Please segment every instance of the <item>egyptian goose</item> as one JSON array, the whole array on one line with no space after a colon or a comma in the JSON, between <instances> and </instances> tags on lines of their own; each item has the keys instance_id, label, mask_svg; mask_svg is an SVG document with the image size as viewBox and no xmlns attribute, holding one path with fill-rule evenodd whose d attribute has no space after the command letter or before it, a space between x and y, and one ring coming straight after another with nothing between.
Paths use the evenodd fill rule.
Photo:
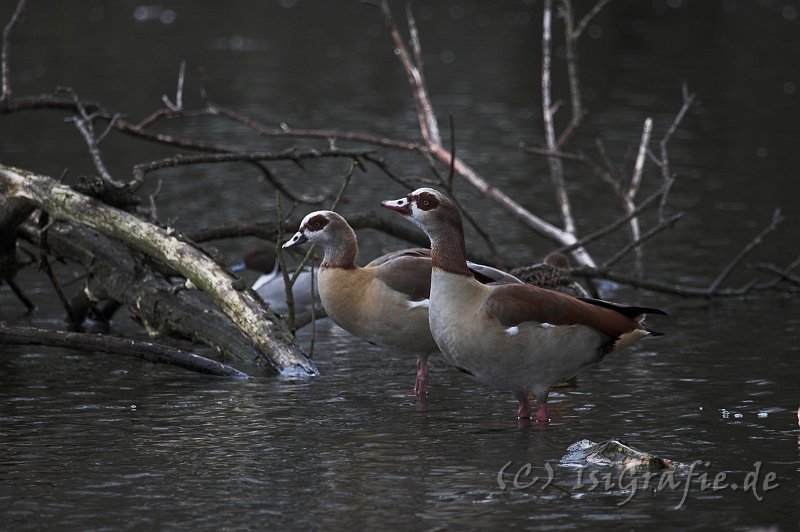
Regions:
<instances>
[{"instance_id":1,"label":"egyptian goose","mask_svg":"<svg viewBox=\"0 0 800 532\"><path fill-rule=\"evenodd\" d=\"M539 403L536 419L544 423L549 422L548 389L554 382L570 378L585 367L633 343L644 336L660 334L646 328L642 323L645 313L665 314L661 310L626 306L600 300L577 298L527 284L484 285L475 281L465 264L465 242L460 212L452 201L434 189L420 188L401 199L383 202L384 207L399 212L422 228L431 239L432 271L429 317L432 335L447 361L490 387L514 390L519 403L518 418L528 419L531 414L528 393L532 390Z\"/></svg>"},{"instance_id":2,"label":"egyptian goose","mask_svg":"<svg viewBox=\"0 0 800 532\"><path fill-rule=\"evenodd\" d=\"M232 271L239 272L247 269L262 273L251 286L270 307L272 311L278 314L286 314L288 310L284 279L280 267L275 248L271 245L257 245L250 248L244 253L242 262L230 267ZM317 286L317 282L311 269L305 267L299 274L293 285L293 296L295 312L300 313L309 312L314 304L320 302L320 296Z\"/></svg>"},{"instance_id":3,"label":"egyptian goose","mask_svg":"<svg viewBox=\"0 0 800 532\"><path fill-rule=\"evenodd\" d=\"M409 249L392 252L377 258L362 268L355 264L358 247L355 233L343 217L333 211L317 211L309 214L303 220L298 231L282 247L288 248L307 242L314 243L322 249L324 255L318 274L321 301L329 317L346 331L372 343L417 354L416 395L421 397L427 394L428 370L427 361L430 353L439 351L429 329L428 305L431 277L430 249ZM483 282L522 282L504 273L487 266L474 265L469 277L478 277Z\"/></svg>"},{"instance_id":4,"label":"egyptian goose","mask_svg":"<svg viewBox=\"0 0 800 532\"><path fill-rule=\"evenodd\" d=\"M561 252L552 252L545 257L542 263L514 268L509 272L526 283L561 292L577 297L588 297L589 295L585 288L575 281L570 272L571 265L568 257Z\"/></svg>"}]
</instances>

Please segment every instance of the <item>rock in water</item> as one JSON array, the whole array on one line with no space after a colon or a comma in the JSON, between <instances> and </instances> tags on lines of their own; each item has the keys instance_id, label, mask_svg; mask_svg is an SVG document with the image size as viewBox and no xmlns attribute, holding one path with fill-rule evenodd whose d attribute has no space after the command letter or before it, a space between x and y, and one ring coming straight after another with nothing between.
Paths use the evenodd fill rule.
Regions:
<instances>
[{"instance_id":1,"label":"rock in water","mask_svg":"<svg viewBox=\"0 0 800 532\"><path fill-rule=\"evenodd\" d=\"M614 439L610 439L604 442L596 443L589 440L582 440L571 445L567 448L568 454L561 458L561 463L565 465L588 465L613 466L646 470L661 470L675 468L675 463L671 460L659 457L633 448L624 443Z\"/></svg>"}]
</instances>

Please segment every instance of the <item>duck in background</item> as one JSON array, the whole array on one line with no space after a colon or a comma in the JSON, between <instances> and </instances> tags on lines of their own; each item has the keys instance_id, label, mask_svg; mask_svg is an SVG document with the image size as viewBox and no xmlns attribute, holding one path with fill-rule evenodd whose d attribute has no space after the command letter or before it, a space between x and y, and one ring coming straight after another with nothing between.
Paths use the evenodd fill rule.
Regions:
<instances>
[{"instance_id":1,"label":"duck in background","mask_svg":"<svg viewBox=\"0 0 800 532\"><path fill-rule=\"evenodd\" d=\"M429 316L431 333L447 361L487 386L514 391L518 401L518 419L529 419L531 414L528 394L532 391L540 404L535 418L542 423L549 423L548 393L551 385L575 375L582 369L632 344L642 337L661 334L647 328L643 322L646 313L666 314L658 309L628 306L601 300L574 297L528 284L485 285L475 281L466 264L466 248L461 215L456 205L443 194L431 188L420 188L400 199L382 202L383 206L401 214L424 230L431 240L432 270Z\"/></svg>"},{"instance_id":2,"label":"duck in background","mask_svg":"<svg viewBox=\"0 0 800 532\"><path fill-rule=\"evenodd\" d=\"M287 249L308 242L313 243L323 250L324 257L319 269L318 283L322 304L330 318L348 332L376 345L399 350L416 355L417 363L415 394L421 398L427 394L428 378L428 356L439 349L429 329L428 304L431 282L431 250L420 248L408 249L392 252L377 258L363 267L357 266L355 260L358 253L357 235L343 217L333 211L314 211L304 218L298 231L282 246ZM474 264L468 274L479 283L522 283L517 279L491 267Z\"/></svg>"},{"instance_id":3,"label":"duck in background","mask_svg":"<svg viewBox=\"0 0 800 532\"><path fill-rule=\"evenodd\" d=\"M571 266L569 258L565 254L558 252L552 252L545 257L542 263L514 268L509 272L526 283L543 288L554 290L576 297L589 297L589 293L585 288L575 281L571 274Z\"/></svg>"},{"instance_id":4,"label":"duck in background","mask_svg":"<svg viewBox=\"0 0 800 532\"><path fill-rule=\"evenodd\" d=\"M250 270L262 273L251 286L269 306L272 311L277 314L287 314L288 308L284 279L277 256L275 246L268 244L258 244L245 251L242 262L231 266L231 270L235 272ZM317 284L317 274L309 268L304 268L300 273L293 286L293 293L295 312L296 316L310 311L315 303L319 304L321 300Z\"/></svg>"}]
</instances>

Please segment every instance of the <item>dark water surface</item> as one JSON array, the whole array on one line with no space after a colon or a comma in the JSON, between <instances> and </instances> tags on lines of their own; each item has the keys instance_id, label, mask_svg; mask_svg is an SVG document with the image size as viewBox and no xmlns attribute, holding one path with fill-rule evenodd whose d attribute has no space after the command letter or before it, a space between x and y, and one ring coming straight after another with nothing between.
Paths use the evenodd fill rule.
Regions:
<instances>
[{"instance_id":1,"label":"dark water surface","mask_svg":"<svg viewBox=\"0 0 800 532\"><path fill-rule=\"evenodd\" d=\"M800 527L800 434L795 413L799 400L800 313L791 295L708 301L622 290L603 295L665 308L671 317L650 320L668 335L641 344L582 373L577 387L551 394L551 426L518 426L512 395L485 389L433 357L429 400L419 405L412 395L414 360L370 346L337 329L316 337L314 357L322 376L302 382L265 378L231 381L115 357L44 348L2 348L0 364L0 530L331 528L463 528L520 526L539 529L750 528L774 526L788 531ZM788 220L751 257L784 265L798 254L800 11L789 1L616 2L601 15L581 42L581 73L590 115L575 142L590 153L599 135L619 165L637 144L644 118L651 116L659 139L680 106L682 82L700 98L669 147L678 179L671 202L686 214L680 225L645 248L650 278L706 285L732 256L768 222L774 208L781 206ZM13 38L12 79L16 95L46 92L61 84L138 119L160 105L161 94L173 95L178 62L187 60L187 106L199 106L197 67L204 66L211 98L272 126L349 129L414 140L418 136L413 104L377 10L356 2L172 2L142 6L132 2L32 2ZM545 162L518 151L518 143L540 144L540 2L417 2L430 89L443 128L454 115L459 154L530 210L556 220ZM161 177L160 216L182 229L274 218L274 194L248 167L211 165L162 172L146 184L152 191ZM0 115L0 161L57 176L68 167L71 178L92 170L81 138L52 112ZM669 478L632 476L607 468L580 469L558 463L572 442L613 438L688 465ZM510 263L534 262L552 247L460 183L464 201L485 224ZM607 186L581 167L567 166L580 229L585 233L619 216L619 206ZM27 318L6 286L0 287L0 320L60 329L62 312L42 275L27 268L17 279L40 308ZM193 119L161 125L164 131L275 151L292 144L260 139L225 121ZM374 210L382 199L397 197L405 191L374 169L354 177L343 213ZM336 189L348 166L340 162L273 168L297 192ZM124 179L132 164L173 154L164 148L112 137L102 146L112 172ZM372 232L361 233L362 262L401 245ZM401 175L429 175L420 159L387 151L383 154ZM591 246L595 258L606 258L619 247L625 233ZM115 334L143 334L121 310L113 326ZM222 242L218 251L233 261L247 242ZM642 194L658 187L658 173L649 166ZM556 74L556 93L565 95L564 78ZM13 5L0 5L3 25ZM483 252L479 240L470 237L469 248ZM741 283L755 273L752 269L733 278ZM80 272L60 268L64 280Z\"/></svg>"}]
</instances>

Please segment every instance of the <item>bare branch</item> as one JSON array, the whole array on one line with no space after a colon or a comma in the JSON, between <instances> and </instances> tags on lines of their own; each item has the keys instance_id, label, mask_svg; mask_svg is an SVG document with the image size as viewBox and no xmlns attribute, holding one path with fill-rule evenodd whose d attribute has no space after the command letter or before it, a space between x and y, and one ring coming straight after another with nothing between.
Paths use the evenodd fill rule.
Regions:
<instances>
[{"instance_id":1,"label":"bare branch","mask_svg":"<svg viewBox=\"0 0 800 532\"><path fill-rule=\"evenodd\" d=\"M583 119L584 115L580 90L580 85L578 69L577 40L580 34L575 31L574 26L574 18L571 0L560 0L564 22L566 50L567 67L570 91L572 112L570 122L566 128L559 137L557 145L559 148L564 145Z\"/></svg>"},{"instance_id":2,"label":"bare branch","mask_svg":"<svg viewBox=\"0 0 800 532\"><path fill-rule=\"evenodd\" d=\"M558 151L555 132L554 117L554 111L551 98L551 42L552 0L545 0L543 15L542 58L542 75L541 79L542 93L542 110L544 123L546 142L549 151L554 152ZM550 169L551 179L560 211L565 232L574 235L576 230L575 223L571 212L571 208L565 185L563 173L563 166L560 159L551 157L547 159Z\"/></svg>"},{"instance_id":3,"label":"bare branch","mask_svg":"<svg viewBox=\"0 0 800 532\"><path fill-rule=\"evenodd\" d=\"M0 321L0 345L42 345L54 347L65 347L94 353L102 352L139 358L154 363L165 363L208 374L241 378L247 378L246 374L232 367L196 354L190 353L165 345L110 336L51 330L29 327L10 327Z\"/></svg>"},{"instance_id":4,"label":"bare branch","mask_svg":"<svg viewBox=\"0 0 800 532\"><path fill-rule=\"evenodd\" d=\"M574 38L577 40L586 28L591 20L593 18L608 4L610 0L599 0L591 10L581 19L576 28L574 32Z\"/></svg>"},{"instance_id":5,"label":"bare branch","mask_svg":"<svg viewBox=\"0 0 800 532\"><path fill-rule=\"evenodd\" d=\"M26 6L27 0L19 0L15 10L11 18L4 28L2 38L2 50L0 53L0 85L1 89L0 94L0 107L3 107L11 97L12 91L10 80L10 37L13 30L20 22Z\"/></svg>"},{"instance_id":6,"label":"bare branch","mask_svg":"<svg viewBox=\"0 0 800 532\"><path fill-rule=\"evenodd\" d=\"M17 297L23 304L26 308L26 313L30 313L36 308L33 302L29 299L21 288L17 284L13 279L3 279L8 285Z\"/></svg>"},{"instance_id":7,"label":"bare branch","mask_svg":"<svg viewBox=\"0 0 800 532\"><path fill-rule=\"evenodd\" d=\"M331 158L342 157L356 159L370 152L363 150L335 149L331 150L306 150L300 151L293 148L278 153L266 152L251 152L215 153L192 156L178 156L142 163L135 166L133 171L134 179L140 181L144 179L145 175L151 171L174 167L197 164L233 162L274 161L291 161L296 162L307 159Z\"/></svg>"},{"instance_id":8,"label":"bare branch","mask_svg":"<svg viewBox=\"0 0 800 532\"><path fill-rule=\"evenodd\" d=\"M734 288L721 288L711 293L707 287L699 287L648 280L600 269L586 268L577 268L572 270L573 275L594 278L600 278L627 285L656 292L687 297L700 297L704 298L717 297L738 297L761 290L755 282L751 281L740 287Z\"/></svg>"},{"instance_id":9,"label":"bare branch","mask_svg":"<svg viewBox=\"0 0 800 532\"><path fill-rule=\"evenodd\" d=\"M682 105L664 136L660 142L660 157L658 158L651 152L647 152L650 158L661 170L662 179L666 186L660 203L659 214L659 219L663 221L668 195L675 180L675 176L670 168L667 145L693 103L695 99L695 93L688 93L688 88L684 82L682 89L683 100Z\"/></svg>"},{"instance_id":10,"label":"bare branch","mask_svg":"<svg viewBox=\"0 0 800 532\"><path fill-rule=\"evenodd\" d=\"M415 64L410 55L404 43L393 17L387 0L381 0L380 7L385 23L394 42L396 54L399 58L408 76L409 84L411 85L419 119L420 129L425 144L440 144L441 140L438 125L427 90L422 70L422 64ZM408 24L413 25L412 38L413 46L416 53L421 54L421 50L414 20L412 15ZM413 35L417 35L416 40Z\"/></svg>"},{"instance_id":11,"label":"bare branch","mask_svg":"<svg viewBox=\"0 0 800 532\"><path fill-rule=\"evenodd\" d=\"M116 113L109 122L106 127L104 131L96 138L95 142L98 146L115 127L117 122L122 116Z\"/></svg>"},{"instance_id":12,"label":"bare branch","mask_svg":"<svg viewBox=\"0 0 800 532\"><path fill-rule=\"evenodd\" d=\"M286 315L287 326L290 331L295 331L295 314L294 293L293 288L296 277L292 278L288 269L284 252L282 246L278 245L275 249L281 275L283 279L285 298L287 305L287 317ZM284 220L280 194L276 191L275 195L277 224L278 230L277 241L281 243L284 241ZM302 270L299 266L295 272Z\"/></svg>"},{"instance_id":13,"label":"bare branch","mask_svg":"<svg viewBox=\"0 0 800 532\"><path fill-rule=\"evenodd\" d=\"M784 219L782 214L780 208L776 208L773 213L770 223L747 244L726 266L711 283L708 288L710 294L716 294L720 285L731 273L736 266L757 246L762 243L764 238L770 233L774 231L777 227Z\"/></svg>"},{"instance_id":14,"label":"bare branch","mask_svg":"<svg viewBox=\"0 0 800 532\"><path fill-rule=\"evenodd\" d=\"M623 224L639 214L645 210L657 199L662 195L663 190L660 189L641 202L634 210L604 227L585 236L570 246L564 246L555 250L562 253L567 253L579 246L584 246L612 232L618 228Z\"/></svg>"},{"instance_id":15,"label":"bare branch","mask_svg":"<svg viewBox=\"0 0 800 532\"><path fill-rule=\"evenodd\" d=\"M653 122L651 118L648 117L644 123L641 139L632 177L626 196L632 200L636 195L640 186L643 170L645 157L652 129Z\"/></svg>"},{"instance_id":16,"label":"bare branch","mask_svg":"<svg viewBox=\"0 0 800 532\"><path fill-rule=\"evenodd\" d=\"M39 220L40 232L40 246L39 265L45 272L52 284L56 293L64 308L70 325L76 328L80 328L80 323L77 319L60 283L52 270L48 257L49 253L49 249L47 243L47 232L52 223L48 221L50 217L44 212Z\"/></svg>"},{"instance_id":17,"label":"bare branch","mask_svg":"<svg viewBox=\"0 0 800 532\"><path fill-rule=\"evenodd\" d=\"M181 113L183 110L183 92L186 62L183 59L180 63L176 94L176 100L173 104L166 95L162 95L162 100L168 109L174 113Z\"/></svg>"},{"instance_id":18,"label":"bare branch","mask_svg":"<svg viewBox=\"0 0 800 532\"><path fill-rule=\"evenodd\" d=\"M621 260L626 254L632 250L640 248L641 244L664 230L673 226L683 215L683 213L676 213L666 221L662 222L634 240L630 242L602 264L600 269L608 269ZM637 271L637 276L642 277L640 276Z\"/></svg>"},{"instance_id":19,"label":"bare branch","mask_svg":"<svg viewBox=\"0 0 800 532\"><path fill-rule=\"evenodd\" d=\"M102 179L116 187L122 188L124 185L113 178L107 168L103 160L101 152L99 148L99 143L108 133L108 129L103 133L102 137L96 137L94 129L94 121L97 117L96 113L89 113L75 92L70 88L61 88L60 90L69 94L72 98L78 112L78 116L68 117L65 121L74 123L76 127L81 134L87 146L94 165ZM119 121L119 115L115 115L111 117L110 127L116 125Z\"/></svg>"},{"instance_id":20,"label":"bare branch","mask_svg":"<svg viewBox=\"0 0 800 532\"><path fill-rule=\"evenodd\" d=\"M268 128L255 120L224 107L211 103L212 112L244 125L262 136L330 139L337 139L361 142L384 147L410 151L420 151L422 147L418 144L363 133L322 129L296 129L288 127L274 128Z\"/></svg>"},{"instance_id":21,"label":"bare branch","mask_svg":"<svg viewBox=\"0 0 800 532\"><path fill-rule=\"evenodd\" d=\"M773 264L763 263L756 264L756 267L764 271L770 272L775 274L775 279L767 283L758 284L758 288L764 288L776 286L780 281L785 281L794 285L800 287L800 276L792 274L791 270L797 265L798 260L796 260L793 266L782 269Z\"/></svg>"},{"instance_id":22,"label":"bare branch","mask_svg":"<svg viewBox=\"0 0 800 532\"><path fill-rule=\"evenodd\" d=\"M632 177L628 189L622 193L622 200L624 210L627 214L635 210L635 198L640 187L642 176L646 152L652 130L653 121L649 117L645 120L641 139ZM634 247L635 269L640 278L644 274L643 253L642 246L638 244ZM638 217L634 216L629 221L632 242L641 242L641 231Z\"/></svg>"}]
</instances>

